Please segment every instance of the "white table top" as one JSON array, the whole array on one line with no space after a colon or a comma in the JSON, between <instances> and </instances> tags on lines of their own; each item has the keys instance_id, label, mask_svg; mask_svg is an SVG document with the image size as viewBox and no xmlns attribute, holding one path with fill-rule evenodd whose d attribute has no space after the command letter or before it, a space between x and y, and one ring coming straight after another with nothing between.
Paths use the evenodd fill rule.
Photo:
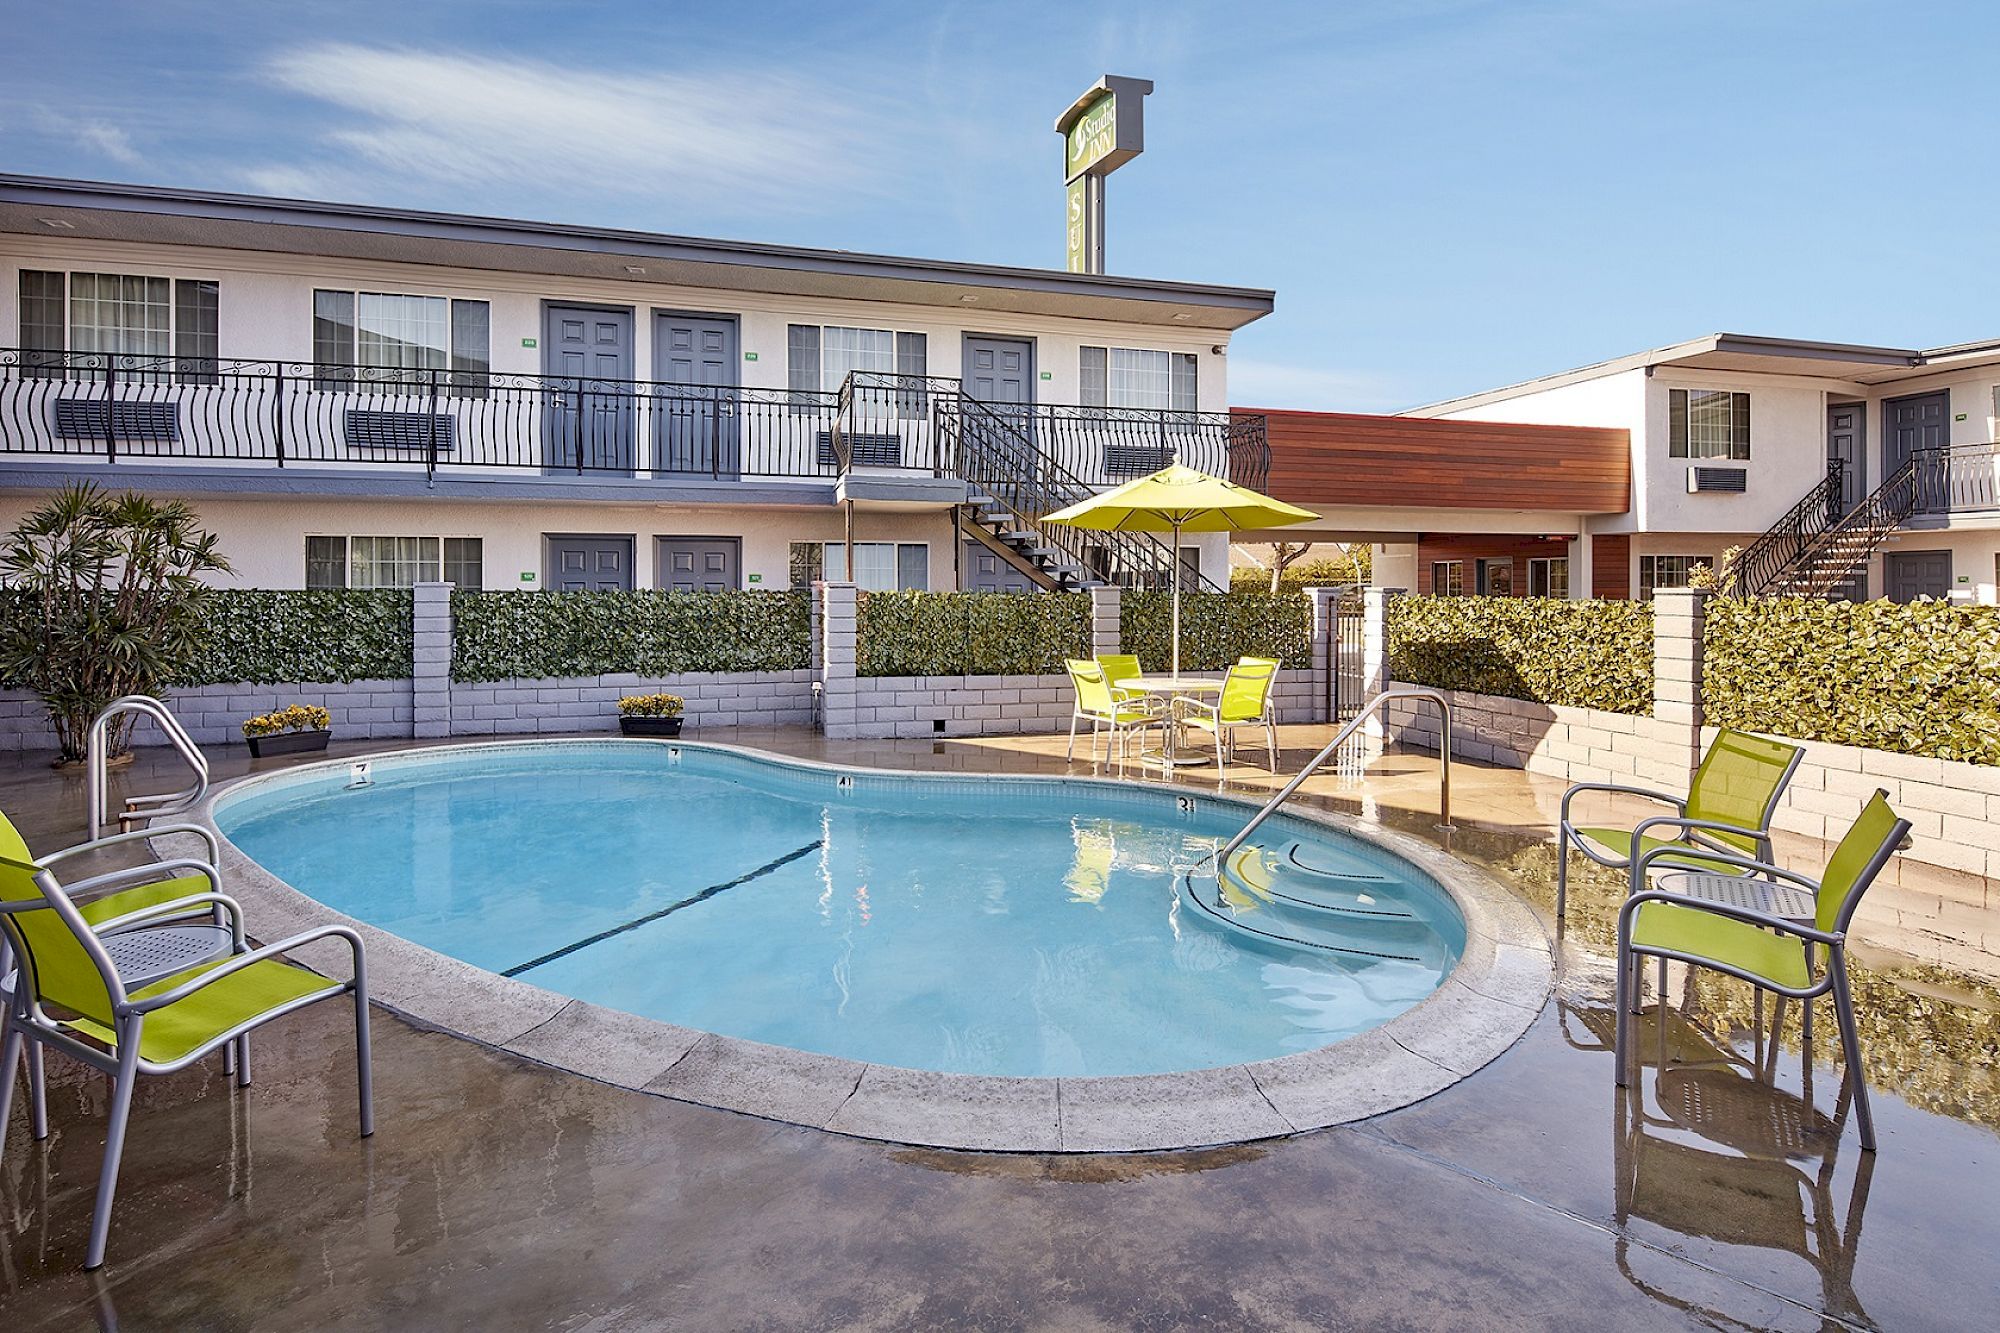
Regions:
<instances>
[{"instance_id":1,"label":"white table top","mask_svg":"<svg viewBox=\"0 0 2000 1333\"><path fill-rule=\"evenodd\" d=\"M230 929L208 924L140 928L103 937L102 942L127 990L137 989L150 983L231 954L234 946Z\"/></svg>"},{"instance_id":2,"label":"white table top","mask_svg":"<svg viewBox=\"0 0 2000 1333\"><path fill-rule=\"evenodd\" d=\"M1212 692L1220 691L1224 683L1223 678L1200 676L1176 676L1161 674L1142 674L1114 682L1118 688L1133 689L1151 693L1183 691Z\"/></svg>"}]
</instances>

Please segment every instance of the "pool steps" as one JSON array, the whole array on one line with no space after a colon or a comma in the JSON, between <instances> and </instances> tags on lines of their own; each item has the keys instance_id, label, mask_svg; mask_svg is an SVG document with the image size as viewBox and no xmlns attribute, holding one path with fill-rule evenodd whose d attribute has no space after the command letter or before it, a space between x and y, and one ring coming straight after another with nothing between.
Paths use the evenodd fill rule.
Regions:
<instances>
[{"instance_id":1,"label":"pool steps","mask_svg":"<svg viewBox=\"0 0 2000 1333\"><path fill-rule=\"evenodd\" d=\"M1436 933L1427 921L1392 898L1375 895L1396 883L1358 858L1345 857L1335 849L1291 843L1277 852L1253 845L1241 848L1213 879L1190 876L1183 887L1206 918L1230 930L1286 944L1338 953L1425 962L1439 951Z\"/></svg>"}]
</instances>

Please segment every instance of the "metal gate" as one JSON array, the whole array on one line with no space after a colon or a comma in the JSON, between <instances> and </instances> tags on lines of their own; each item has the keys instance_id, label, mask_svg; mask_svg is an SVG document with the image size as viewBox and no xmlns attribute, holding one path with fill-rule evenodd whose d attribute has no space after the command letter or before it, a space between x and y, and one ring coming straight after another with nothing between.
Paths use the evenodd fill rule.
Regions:
<instances>
[{"instance_id":1,"label":"metal gate","mask_svg":"<svg viewBox=\"0 0 2000 1333\"><path fill-rule=\"evenodd\" d=\"M1362 595L1359 588L1342 589L1328 631L1327 659L1329 664L1327 720L1337 726L1355 717L1365 701L1363 665L1364 619Z\"/></svg>"}]
</instances>

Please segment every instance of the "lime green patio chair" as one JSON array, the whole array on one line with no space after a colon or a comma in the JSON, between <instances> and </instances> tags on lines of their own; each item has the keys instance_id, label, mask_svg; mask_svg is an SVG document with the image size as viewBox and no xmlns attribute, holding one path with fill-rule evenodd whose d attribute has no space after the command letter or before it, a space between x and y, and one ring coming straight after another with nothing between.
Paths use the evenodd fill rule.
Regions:
<instances>
[{"instance_id":1,"label":"lime green patio chair","mask_svg":"<svg viewBox=\"0 0 2000 1333\"><path fill-rule=\"evenodd\" d=\"M215 892L157 905L139 914L157 920L179 911L225 907L232 921L233 954L127 991L105 944L48 868L0 857L0 927L14 952L18 968L0 1029L0 1068L10 1075L0 1090L0 1144L4 1141L14 1088L13 1069L22 1045L51 1047L113 1076L106 1141L85 1265L92 1270L103 1262L115 1188L137 1076L179 1071L268 1022L325 999L353 995L361 1135L373 1130L365 961L360 938L342 926L319 927L254 950L247 947L235 903ZM353 980L340 982L280 960L281 953L331 936L346 940L352 954ZM247 1064L238 1059L239 1084L247 1082ZM168 862L167 866L184 870L201 863Z\"/></svg>"},{"instance_id":2,"label":"lime green patio chair","mask_svg":"<svg viewBox=\"0 0 2000 1333\"><path fill-rule=\"evenodd\" d=\"M1093 658L1102 669L1115 697L1121 700L1129 700L1147 697L1143 691L1130 690L1121 683L1144 674L1139 657L1134 654L1100 654Z\"/></svg>"},{"instance_id":3,"label":"lime green patio chair","mask_svg":"<svg viewBox=\"0 0 2000 1333\"><path fill-rule=\"evenodd\" d=\"M1657 790L1612 783L1578 783L1569 787L1562 798L1559 815L1556 916L1560 922L1566 910L1568 854L1571 845L1597 865L1633 871L1632 891L1645 887L1636 867L1636 858L1665 849L1661 868L1712 869L1716 861L1705 850L1751 856L1767 863L1774 857L1769 830L1778 802L1804 756L1800 747L1724 728L1717 735L1697 769L1685 799ZM1575 826L1570 815L1571 800L1585 791L1623 793L1673 805L1678 815L1649 818L1631 829ZM1651 829L1658 829L1670 836L1653 836Z\"/></svg>"},{"instance_id":4,"label":"lime green patio chair","mask_svg":"<svg viewBox=\"0 0 2000 1333\"><path fill-rule=\"evenodd\" d=\"M1213 735L1219 772L1233 756L1235 730L1240 727L1262 727L1266 735L1269 767L1275 774L1277 763L1277 745L1272 690L1279 661L1245 656L1227 671L1220 694L1212 701L1196 696L1179 697L1182 725Z\"/></svg>"},{"instance_id":5,"label":"lime green patio chair","mask_svg":"<svg viewBox=\"0 0 2000 1333\"><path fill-rule=\"evenodd\" d=\"M1091 724L1091 755L1095 761L1100 728L1108 727L1110 731L1106 756L1136 733L1148 727L1164 726L1166 715L1148 699L1142 702L1130 702L1115 695L1104 668L1097 661L1085 659L1066 659L1066 665L1075 693L1066 759L1072 759L1078 724L1087 719Z\"/></svg>"},{"instance_id":6,"label":"lime green patio chair","mask_svg":"<svg viewBox=\"0 0 2000 1333\"><path fill-rule=\"evenodd\" d=\"M150 861L71 884L71 894L95 894L75 904L86 922L101 935L203 915L211 917L218 926L226 924L223 907L201 903L161 916L152 909L221 890L219 883L208 878L219 859L219 846L214 832L194 824L157 825L141 830L108 836L35 857L12 822L0 811L0 857L49 868L77 856L128 847L143 851L147 839L172 834L193 834L204 842L208 860L196 863ZM32 1130L37 1140L47 1136L45 1086L40 1048L31 1044L26 1051ZM6 1003L11 993L6 978L12 970L11 947L0 932L0 1006ZM247 1055L247 1039L225 1050L225 1073L234 1073L236 1058ZM0 1064L0 1078L12 1079L12 1064Z\"/></svg>"},{"instance_id":7,"label":"lime green patio chair","mask_svg":"<svg viewBox=\"0 0 2000 1333\"><path fill-rule=\"evenodd\" d=\"M1745 857L1716 852L1710 859L1748 875L1794 884L1811 894L1814 912L1811 925L1730 902L1649 889L1627 897L1618 920L1616 1063L1616 1084L1627 1087L1630 1014L1637 1007L1643 958L1674 960L1715 970L1808 1005L1819 995L1832 993L1842 1043L1847 1087L1852 1097L1863 1149L1873 1151L1876 1145L1846 964L1846 931L1862 897L1905 839L1911 826L1890 808L1885 791L1876 791L1833 851L1820 881ZM1673 856L1672 849L1658 848L1641 855L1636 869L1641 876L1659 859ZM1827 949L1824 967L1816 969L1815 946Z\"/></svg>"}]
</instances>

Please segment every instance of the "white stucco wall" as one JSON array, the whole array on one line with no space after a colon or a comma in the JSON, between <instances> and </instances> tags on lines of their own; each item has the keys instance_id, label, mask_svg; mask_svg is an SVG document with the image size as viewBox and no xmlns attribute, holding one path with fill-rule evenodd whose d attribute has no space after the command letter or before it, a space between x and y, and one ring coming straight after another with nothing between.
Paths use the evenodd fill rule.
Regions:
<instances>
[{"instance_id":1,"label":"white stucco wall","mask_svg":"<svg viewBox=\"0 0 2000 1333\"><path fill-rule=\"evenodd\" d=\"M324 287L479 299L491 302L491 359L496 373L540 373L542 347L522 347L524 337L541 342L543 302L583 302L631 308L634 312L636 377L653 377L652 311L696 311L738 318L740 349L741 384L750 387L787 387L787 324L818 323L925 333L929 374L956 378L961 370L964 333L1030 338L1036 343L1037 370L1051 376L1036 383L1038 402L1078 403L1079 348L1087 343L1196 354L1198 405L1202 410L1227 410L1226 357L1212 350L1229 342L1226 330L1146 325L982 310L976 303L951 308L676 286L637 278L618 280L67 238L0 235L0 345L15 345L19 332L19 269L42 268L217 280L222 357L312 359L312 291Z\"/></svg>"}]
</instances>

